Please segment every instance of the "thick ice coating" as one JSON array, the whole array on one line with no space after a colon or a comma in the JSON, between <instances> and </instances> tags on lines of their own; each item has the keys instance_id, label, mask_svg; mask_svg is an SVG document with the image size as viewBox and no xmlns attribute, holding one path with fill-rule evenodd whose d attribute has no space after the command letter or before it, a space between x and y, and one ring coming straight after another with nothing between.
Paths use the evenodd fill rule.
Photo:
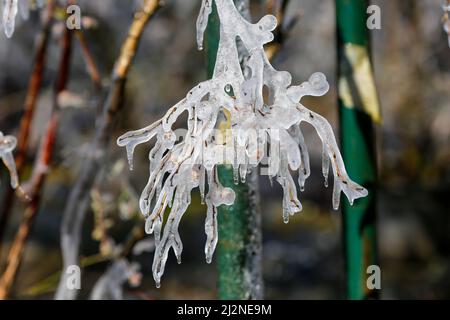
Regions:
<instances>
[{"instance_id":1,"label":"thick ice coating","mask_svg":"<svg viewBox=\"0 0 450 320\"><path fill-rule=\"evenodd\" d=\"M275 178L283 188L283 220L288 223L290 216L302 210L296 185L290 171L298 171L300 189L304 189L306 181L310 174L310 168L308 152L300 126L301 122L307 122L315 128L323 143L323 173L327 184L330 164L334 175L333 208L338 209L340 196L343 191L351 203L356 199L367 195L367 190L353 182L348 176L331 127L325 118L311 111L300 103L304 96L323 96L329 89L329 85L323 73L315 73L305 82L298 86L291 85L292 78L289 72L275 70L267 59L263 46L274 39L272 31L277 27L277 19L269 14L254 24L246 21L236 8L232 0L216 0L220 21L220 40L214 74L211 80L200 83L190 91L184 99L170 109L163 118L143 129L126 133L117 140L118 145L126 148L130 164L132 168L133 152L137 145L156 139L156 143L149 153L150 167L149 179L140 199L140 208L146 219L146 231L154 234L156 242L153 270L154 279L159 287L169 252L171 248L180 262L183 246L178 230L179 223L190 203L192 189L199 187L204 202L207 206L205 229L207 237L205 251L207 263L211 261L218 240L217 223L217 210L220 205L231 205L235 199L234 192L220 184L217 172L217 165L230 164L234 167L235 181L245 181L248 172L260 164L267 149L269 154L269 176ZM203 0L197 24L198 31L197 40L199 48L203 47L203 35L211 13L212 0ZM177 141L172 126L182 113L188 113L187 134ZM217 139L214 128L218 128L218 121L224 114L228 115L231 128L224 139ZM237 38L243 44L248 53L243 72L238 53ZM168 207L171 208L163 229L164 213ZM269 95L263 94L265 86Z\"/></svg>"}]
</instances>

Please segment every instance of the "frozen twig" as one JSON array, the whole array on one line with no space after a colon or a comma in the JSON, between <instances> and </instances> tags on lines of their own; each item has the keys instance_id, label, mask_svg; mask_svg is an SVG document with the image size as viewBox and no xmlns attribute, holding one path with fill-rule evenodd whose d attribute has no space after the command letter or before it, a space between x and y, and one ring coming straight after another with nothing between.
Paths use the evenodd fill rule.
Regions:
<instances>
[{"instance_id":1,"label":"frozen twig","mask_svg":"<svg viewBox=\"0 0 450 320\"><path fill-rule=\"evenodd\" d=\"M20 0L7 0L3 1L2 19L2 23L4 30L5 33L8 38L11 38L14 32L15 26L16 17L18 12L18 1Z\"/></svg>"},{"instance_id":2,"label":"frozen twig","mask_svg":"<svg viewBox=\"0 0 450 320\"><path fill-rule=\"evenodd\" d=\"M206 260L210 263L217 244L217 211L219 206L233 204L236 197L234 191L221 185L217 170L219 165L232 164L235 183L246 181L249 170L257 167L264 158L265 150L270 149L269 176L276 179L283 188L283 219L287 224L290 216L302 210L296 187L290 171L299 171L299 186L303 189L310 172L308 152L305 146L300 124L305 121L314 127L323 143L323 173L327 184L330 164L334 174L333 207L338 210L341 192L347 196L351 204L357 199L367 195L367 190L352 181L347 174L331 125L321 116L311 111L300 103L304 96L322 96L328 92L330 86L322 73L314 73L309 80L298 86L292 86L292 76L287 72L274 70L265 53L264 45L273 41L277 20L273 15L267 15L254 25L243 18L231 0L216 0L220 23L220 39L213 79L197 84L184 99L168 110L163 118L143 129L126 133L117 140L118 145L126 148L128 160L132 169L133 153L137 146L156 138L156 143L149 153L150 173L147 185L141 195L140 208L146 219L146 231L155 235L156 250L153 265L153 277L159 288L170 249L174 251L176 258L180 263L183 246L178 230L179 223L191 201L191 190L198 187L207 206L205 229L207 237L205 248ZM201 41L210 14L211 0L203 0L197 27L197 40L199 49L203 48ZM188 113L187 132L181 141L177 141L172 126L183 113ZM214 129L223 113L228 113L231 128L225 137L219 140ZM246 64L247 72L242 72L236 38L240 40L250 54ZM263 86L268 87L269 99L264 99ZM171 209L163 229L164 215L167 208Z\"/></svg>"},{"instance_id":3,"label":"frozen twig","mask_svg":"<svg viewBox=\"0 0 450 320\"><path fill-rule=\"evenodd\" d=\"M0 132L0 158L8 170L10 175L10 183L12 188L14 189L18 188L19 184L19 180L17 172L16 166L13 155L13 150L16 148L17 142L16 138L12 136L4 136L2 132Z\"/></svg>"},{"instance_id":4,"label":"frozen twig","mask_svg":"<svg viewBox=\"0 0 450 320\"><path fill-rule=\"evenodd\" d=\"M134 20L130 27L127 38L125 40L111 76L112 80L112 84L101 115L97 122L98 126L92 143L90 147L90 155L84 161L80 172L70 195L65 209L63 215L63 219L61 229L61 247L63 258L63 271L55 298L59 300L66 300L75 299L77 294L76 290L70 290L66 285L67 276L65 272L68 266L79 264L79 248L81 233L81 229L88 206L90 191L96 179L97 174L105 156L111 138L114 121L122 108L125 85L128 73L134 59L139 42L147 24L150 19L157 11L161 5L160 0L145 0L142 7L135 13ZM95 156L100 153L100 156Z\"/></svg>"}]
</instances>

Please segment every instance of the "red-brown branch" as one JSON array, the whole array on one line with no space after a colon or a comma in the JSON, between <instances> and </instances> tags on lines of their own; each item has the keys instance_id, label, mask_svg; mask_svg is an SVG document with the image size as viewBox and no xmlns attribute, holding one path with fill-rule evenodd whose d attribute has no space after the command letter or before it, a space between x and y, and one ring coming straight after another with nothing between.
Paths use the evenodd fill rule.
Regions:
<instances>
[{"instance_id":1,"label":"red-brown branch","mask_svg":"<svg viewBox=\"0 0 450 320\"><path fill-rule=\"evenodd\" d=\"M102 89L102 85L100 73L94 60L83 32L81 30L77 30L75 34L78 41L80 45L81 49L86 65L87 71L91 78L93 84L96 90L99 91Z\"/></svg>"}]
</instances>

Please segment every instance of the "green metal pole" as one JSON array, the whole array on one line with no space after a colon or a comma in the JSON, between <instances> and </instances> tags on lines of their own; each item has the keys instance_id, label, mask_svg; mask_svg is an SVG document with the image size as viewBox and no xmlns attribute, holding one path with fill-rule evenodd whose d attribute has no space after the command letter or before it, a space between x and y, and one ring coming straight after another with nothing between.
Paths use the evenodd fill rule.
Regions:
<instances>
[{"instance_id":1,"label":"green metal pole","mask_svg":"<svg viewBox=\"0 0 450 320\"><path fill-rule=\"evenodd\" d=\"M229 300L263 299L263 290L261 268L261 223L258 209L258 196L256 171L251 174L247 183L234 184L233 171L230 165L225 165L218 168L219 179L222 185L233 189L237 198L232 206L221 206L218 211L218 228L219 238L217 251L218 277L218 295L220 299ZM213 74L220 37L220 22L216 7L214 2L206 33L206 50L208 77L212 78Z\"/></svg>"},{"instance_id":2,"label":"green metal pole","mask_svg":"<svg viewBox=\"0 0 450 320\"><path fill-rule=\"evenodd\" d=\"M347 282L347 295L349 299L356 300L378 298L379 290L374 290L367 285L367 280L373 273L368 274L368 266L378 265L377 250L376 225L377 171L375 130L376 126L381 120L379 104L375 86L370 55L370 38L366 23L367 19L366 12L368 5L366 0L336 0L338 43L339 75L339 109L342 151L349 175L355 181L367 188L369 192L369 196L355 202L352 207L346 199L342 199L343 227Z\"/></svg>"}]
</instances>

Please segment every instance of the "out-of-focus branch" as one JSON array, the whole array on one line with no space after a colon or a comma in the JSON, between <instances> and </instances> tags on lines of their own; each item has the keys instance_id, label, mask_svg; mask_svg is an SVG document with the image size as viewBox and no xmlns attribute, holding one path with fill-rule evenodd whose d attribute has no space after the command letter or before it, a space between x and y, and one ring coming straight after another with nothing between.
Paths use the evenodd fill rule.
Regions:
<instances>
[{"instance_id":1,"label":"out-of-focus branch","mask_svg":"<svg viewBox=\"0 0 450 320\"><path fill-rule=\"evenodd\" d=\"M138 45L147 24L161 6L160 0L145 0L141 9L135 14L134 19L115 65L112 75L112 86L109 91L108 97L103 108L103 112L97 122L98 124L94 139L90 147L90 155L84 160L80 173L68 200L63 216L63 220L61 228L61 246L63 258L63 271L55 298L62 300L75 299L77 294L77 290L71 290L66 286L68 276L65 272L70 265L79 265L79 246L81 238L81 229L88 206L90 191L94 183L101 164L106 156L107 148L110 143L114 121L121 110L123 106L124 91L127 75L135 56Z\"/></svg>"},{"instance_id":2,"label":"out-of-focus branch","mask_svg":"<svg viewBox=\"0 0 450 320\"><path fill-rule=\"evenodd\" d=\"M29 185L29 193L31 197L31 201L25 210L24 216L9 252L5 271L0 279L0 299L6 299L10 294L13 285L17 276L22 260L28 237L39 209L42 188L46 179L55 146L58 126L59 112L58 95L65 90L68 82L69 76L72 47L72 32L66 29L63 37L61 59L59 69L54 88L52 114L42 141L37 161L35 165Z\"/></svg>"},{"instance_id":3,"label":"out-of-focus branch","mask_svg":"<svg viewBox=\"0 0 450 320\"><path fill-rule=\"evenodd\" d=\"M286 16L287 9L290 2L290 0L283 0L279 1L275 0L269 0L266 5L268 13L275 15L278 21L278 26L274 33L274 41L267 45L266 49L266 53L269 60L273 60L278 53L281 49L290 32L299 20L300 16L299 14L295 15L288 20Z\"/></svg>"},{"instance_id":4,"label":"out-of-focus branch","mask_svg":"<svg viewBox=\"0 0 450 320\"><path fill-rule=\"evenodd\" d=\"M83 32L81 30L77 30L75 33L77 39L80 45L81 49L86 65L87 71L91 78L93 84L96 90L99 91L102 89L101 77L96 64L89 48L89 46Z\"/></svg>"},{"instance_id":5,"label":"out-of-focus branch","mask_svg":"<svg viewBox=\"0 0 450 320\"><path fill-rule=\"evenodd\" d=\"M55 8L55 0L49 0L47 3L47 10L42 30L39 35L35 52L34 63L33 70L30 79L24 105L24 113L22 117L18 139L18 146L15 160L18 174L20 177L25 163L31 127L35 109L41 88L46 61L47 52L51 30L53 23L53 15ZM3 206L3 213L0 218L0 256L1 258L2 244L5 230L9 220L11 210L14 200L14 192L12 189L7 192Z\"/></svg>"},{"instance_id":6,"label":"out-of-focus branch","mask_svg":"<svg viewBox=\"0 0 450 320\"><path fill-rule=\"evenodd\" d=\"M142 221L139 221L132 229L124 243L122 243L122 248L118 253L114 252L109 255L98 254L81 258L80 261L80 265L84 268L96 265L100 263L108 262L112 262L115 260L126 258L133 253L133 249L137 243L145 237L144 227L142 229ZM52 292L54 291L57 283L61 275L61 271L59 271L42 280L25 290L23 294L27 297L32 297Z\"/></svg>"},{"instance_id":7,"label":"out-of-focus branch","mask_svg":"<svg viewBox=\"0 0 450 320\"><path fill-rule=\"evenodd\" d=\"M53 22L53 14L55 7L55 0L49 0L47 3L47 11L43 29L39 37L36 52L34 67L25 101L24 114L21 121L20 132L18 138L18 149L16 159L16 165L19 172L22 168L25 161L28 144L31 125L37 101L41 87L46 58L49 39Z\"/></svg>"}]
</instances>

